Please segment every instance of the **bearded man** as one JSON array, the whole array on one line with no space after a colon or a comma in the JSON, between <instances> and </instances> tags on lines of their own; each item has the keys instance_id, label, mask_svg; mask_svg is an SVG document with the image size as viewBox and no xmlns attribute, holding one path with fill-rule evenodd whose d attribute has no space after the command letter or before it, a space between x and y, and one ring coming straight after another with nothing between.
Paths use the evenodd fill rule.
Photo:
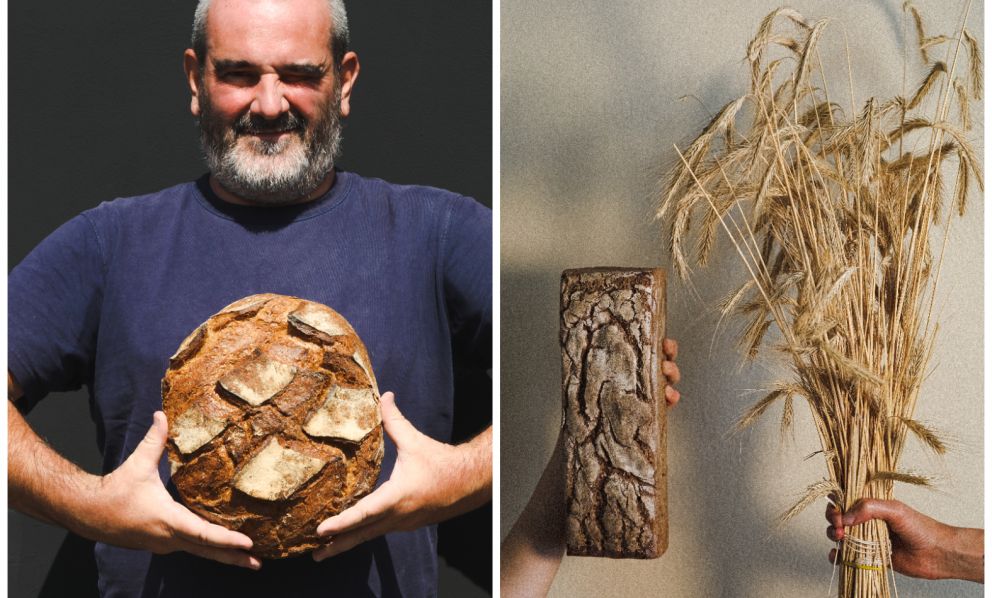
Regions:
<instances>
[{"instance_id":1,"label":"bearded man","mask_svg":"<svg viewBox=\"0 0 992 598\"><path fill-rule=\"evenodd\" d=\"M433 188L393 185L334 168L340 142L340 119L348 116L360 63L348 48L347 16L340 0L202 0L196 10L192 47L183 59L209 175L147 196L109 201L70 220L39 245L9 274L8 359L9 502L14 508L95 541L101 596L434 595L437 571L435 523L485 503L491 495L491 428L462 445L450 445L454 354L487 368L491 357L491 213L473 200ZM308 557L262 562L251 554L250 538L202 520L173 499L167 490L168 464L161 458L168 434L158 386L173 351L188 333L223 305L261 291L299 296L332 306L352 323L368 348L381 388L383 425L388 438L379 487L347 511L313 526L330 542ZM21 415L47 393L88 386L104 462L102 476L87 474L59 455L34 433Z\"/></svg>"}]
</instances>

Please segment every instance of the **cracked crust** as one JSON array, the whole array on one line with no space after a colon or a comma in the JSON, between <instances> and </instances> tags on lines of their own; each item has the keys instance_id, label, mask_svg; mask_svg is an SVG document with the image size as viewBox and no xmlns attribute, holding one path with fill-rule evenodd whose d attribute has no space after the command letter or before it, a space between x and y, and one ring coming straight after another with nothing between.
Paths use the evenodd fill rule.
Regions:
<instances>
[{"instance_id":1,"label":"cracked crust","mask_svg":"<svg viewBox=\"0 0 992 598\"><path fill-rule=\"evenodd\" d=\"M208 520L249 535L254 541L253 553L264 558L281 558L310 551L322 544L316 534L317 523L342 511L372 490L378 477L383 449L379 395L367 350L347 320L326 306L293 297L267 294L247 297L228 305L201 325L180 345L162 382L163 407L171 425L168 450L175 486L186 505ZM333 413L337 427L323 426L319 435L307 434L306 425L317 413ZM328 405L329 394L336 390L346 398L357 392L364 398L341 406Z\"/></svg>"},{"instance_id":2,"label":"cracked crust","mask_svg":"<svg viewBox=\"0 0 992 598\"><path fill-rule=\"evenodd\" d=\"M660 372L661 344L664 334L664 272L658 269L590 268L564 271L561 288L561 328L563 409L566 455L567 554L621 558L657 558L668 548L666 434L664 379Z\"/></svg>"}]
</instances>

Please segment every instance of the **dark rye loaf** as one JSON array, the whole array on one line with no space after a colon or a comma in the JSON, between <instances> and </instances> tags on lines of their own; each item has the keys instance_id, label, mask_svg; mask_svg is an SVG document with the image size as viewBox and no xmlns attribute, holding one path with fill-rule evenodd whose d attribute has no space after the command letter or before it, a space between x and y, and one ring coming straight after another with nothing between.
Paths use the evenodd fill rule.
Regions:
<instances>
[{"instance_id":1,"label":"dark rye loaf","mask_svg":"<svg viewBox=\"0 0 992 598\"><path fill-rule=\"evenodd\" d=\"M622 558L657 558L668 546L665 377L660 370L663 357L661 345L665 329L665 278L662 269L588 268L564 271L561 283L561 334L566 466L567 552L571 555Z\"/></svg>"},{"instance_id":2,"label":"dark rye loaf","mask_svg":"<svg viewBox=\"0 0 992 598\"><path fill-rule=\"evenodd\" d=\"M168 452L174 484L186 505L207 520L250 536L254 542L253 553L264 558L281 558L313 550L322 544L315 531L321 520L337 514L371 491L378 477L383 450L379 393L366 348L345 318L322 304L287 296L264 294L246 297L220 310L185 339L173 358L162 382L163 407L169 422Z\"/></svg>"}]
</instances>

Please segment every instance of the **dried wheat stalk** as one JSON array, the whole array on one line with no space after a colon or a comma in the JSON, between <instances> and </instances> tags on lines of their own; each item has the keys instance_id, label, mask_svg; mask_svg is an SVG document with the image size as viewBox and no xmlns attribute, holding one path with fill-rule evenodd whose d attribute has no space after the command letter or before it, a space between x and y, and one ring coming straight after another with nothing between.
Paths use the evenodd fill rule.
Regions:
<instances>
[{"instance_id":1,"label":"dried wheat stalk","mask_svg":"<svg viewBox=\"0 0 992 598\"><path fill-rule=\"evenodd\" d=\"M982 66L979 44L963 27L956 36L927 36L922 15L908 2L904 7L915 26L919 51L925 63L919 85L911 94L886 100L869 99L859 110L852 102L849 112L830 98L817 47L828 21L811 22L787 7L768 14L746 51L751 73L750 92L723 107L689 146L678 151L678 162L669 174L656 216L669 224L670 251L676 271L684 280L690 276L690 241L695 238L695 261L704 266L712 254L721 228L728 235L751 277L722 303L722 316L736 314L746 319L740 345L750 360L763 349L783 355L791 365L791 378L780 382L739 420L742 427L750 424L777 402L783 402L783 431L791 424L794 398L808 404L820 439L828 476L809 487L804 497L782 517L788 519L819 498L831 495L845 510L862 497L891 498L894 482L928 484L928 478L899 470L899 456L909 435L939 454L946 449L939 436L912 417L937 328L933 306L947 226L953 214L964 214L972 184L983 190L980 164L965 132L971 125L970 101L980 98ZM840 597L889 596L888 568L850 565L843 568ZM887 531L880 521L849 531L849 535L888 545ZM843 560L856 558L845 548ZM934 58L943 48L945 60Z\"/></svg>"}]
</instances>

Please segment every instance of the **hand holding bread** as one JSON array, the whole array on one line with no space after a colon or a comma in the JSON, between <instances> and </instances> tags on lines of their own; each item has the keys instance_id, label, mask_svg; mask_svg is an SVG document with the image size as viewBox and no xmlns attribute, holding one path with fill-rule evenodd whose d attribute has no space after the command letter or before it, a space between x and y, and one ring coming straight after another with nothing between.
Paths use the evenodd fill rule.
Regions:
<instances>
[{"instance_id":1,"label":"hand holding bread","mask_svg":"<svg viewBox=\"0 0 992 598\"><path fill-rule=\"evenodd\" d=\"M313 558L318 561L346 551L361 543L392 531L408 531L453 517L483 504L491 498L491 427L467 443L455 446L439 442L421 433L404 417L396 406L393 393L387 392L381 396L382 423L386 433L397 446L397 460L389 480L345 511L322 522L317 528L317 535L329 539L329 543L313 552Z\"/></svg>"}]
</instances>

